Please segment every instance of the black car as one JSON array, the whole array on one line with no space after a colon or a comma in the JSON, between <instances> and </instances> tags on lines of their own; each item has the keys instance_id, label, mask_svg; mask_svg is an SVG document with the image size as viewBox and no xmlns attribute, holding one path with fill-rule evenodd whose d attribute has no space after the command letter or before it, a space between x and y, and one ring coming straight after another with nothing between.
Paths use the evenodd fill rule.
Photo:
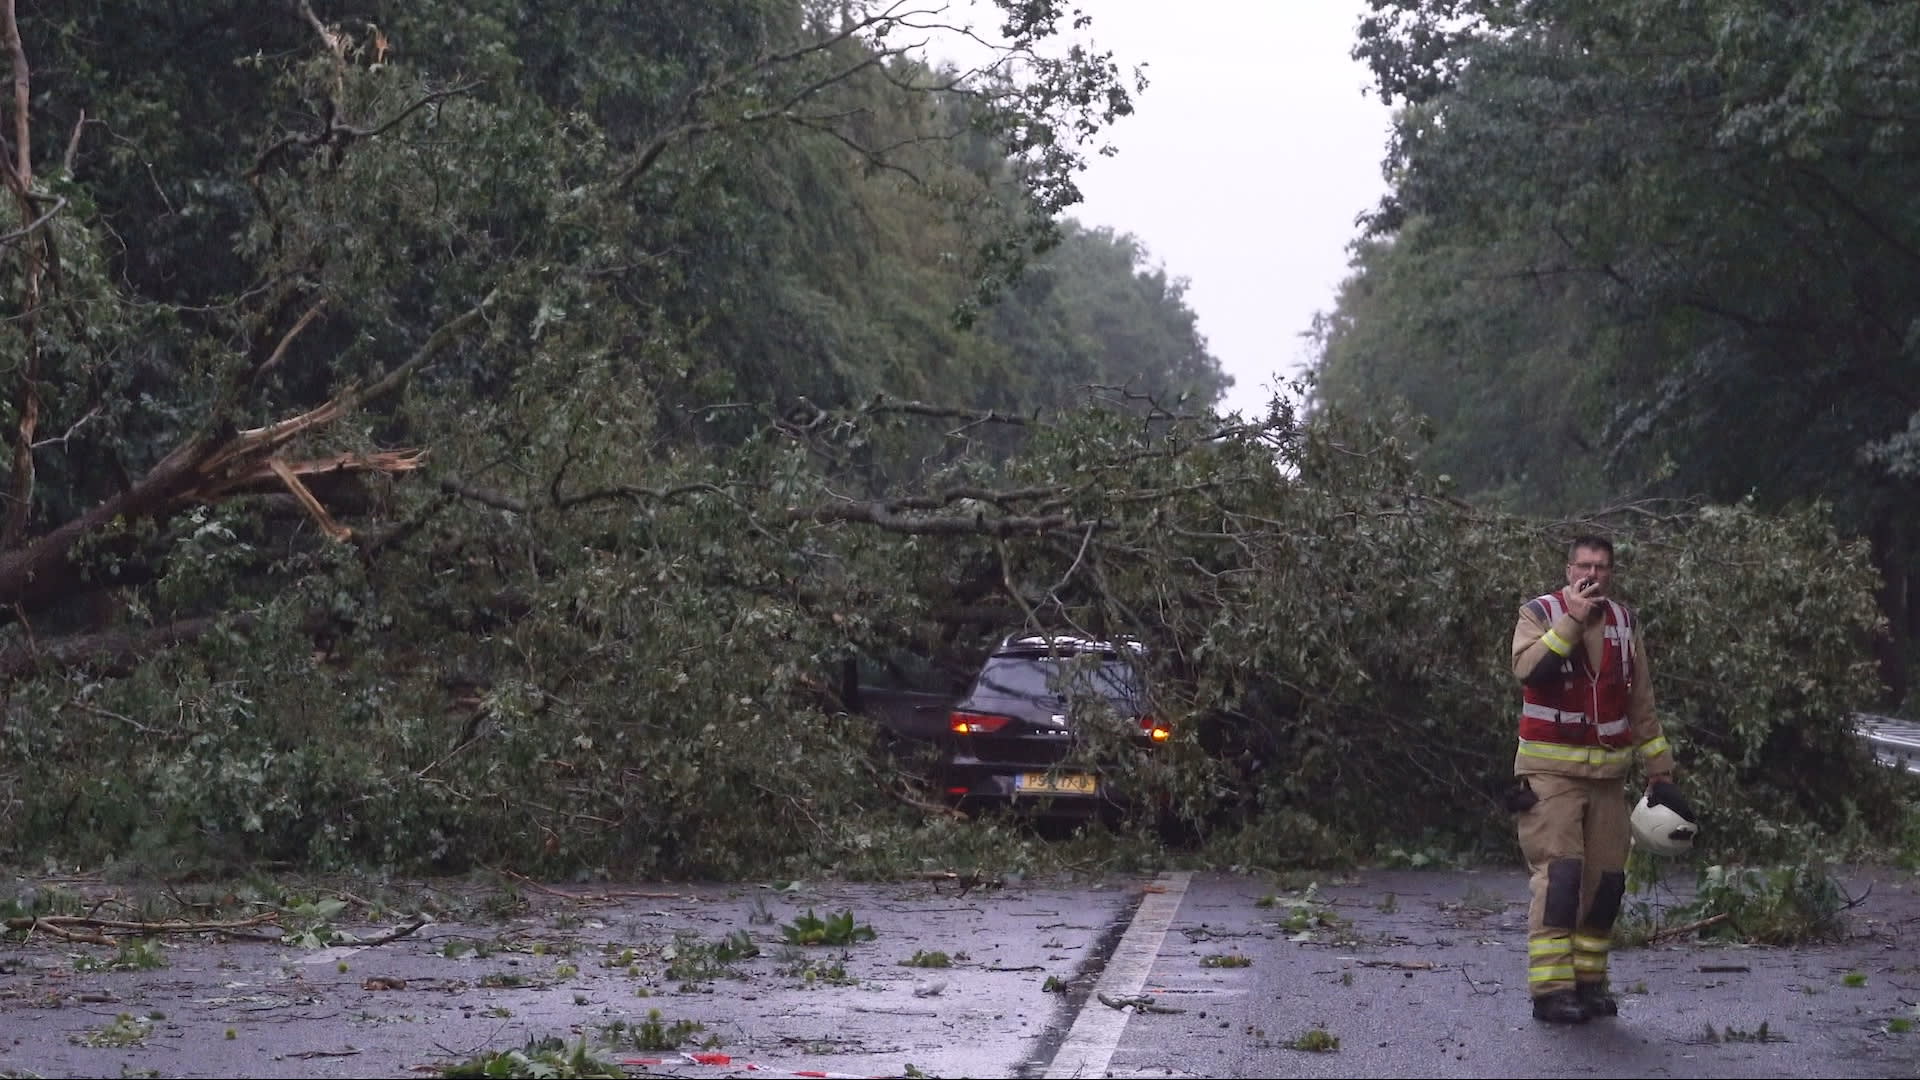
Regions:
<instances>
[{"instance_id":1,"label":"black car","mask_svg":"<svg viewBox=\"0 0 1920 1080\"><path fill-rule=\"evenodd\" d=\"M1138 644L1053 636L1028 635L1007 637L994 649L962 697L951 705L932 775L948 798L963 805L1011 804L1053 814L1083 815L1119 806L1125 799L1096 765L1098 750L1067 760L1076 748L1147 749L1168 739L1171 730L1151 715L1143 685L1143 650ZM1092 738L1094 729L1103 725L1109 737L1103 741Z\"/></svg>"}]
</instances>

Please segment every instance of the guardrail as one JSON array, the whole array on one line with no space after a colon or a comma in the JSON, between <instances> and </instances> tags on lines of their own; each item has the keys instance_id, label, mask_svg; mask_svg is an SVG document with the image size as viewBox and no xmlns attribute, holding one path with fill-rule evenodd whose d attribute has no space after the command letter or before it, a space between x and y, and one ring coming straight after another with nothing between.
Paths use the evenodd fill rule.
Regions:
<instances>
[{"instance_id":1,"label":"guardrail","mask_svg":"<svg viewBox=\"0 0 1920 1080\"><path fill-rule=\"evenodd\" d=\"M1920 773L1920 724L1899 718L1867 714L1856 714L1856 732L1862 741L1870 747L1876 759L1886 765L1902 768L1909 772Z\"/></svg>"}]
</instances>

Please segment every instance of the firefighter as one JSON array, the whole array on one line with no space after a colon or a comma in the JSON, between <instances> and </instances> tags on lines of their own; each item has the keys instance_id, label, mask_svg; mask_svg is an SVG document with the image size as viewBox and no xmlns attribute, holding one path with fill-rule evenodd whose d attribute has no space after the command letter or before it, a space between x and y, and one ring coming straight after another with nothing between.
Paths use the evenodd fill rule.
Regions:
<instances>
[{"instance_id":1,"label":"firefighter","mask_svg":"<svg viewBox=\"0 0 1920 1080\"><path fill-rule=\"evenodd\" d=\"M1571 1024L1618 1014L1607 982L1612 930L1623 900L1630 831L1624 781L1636 759L1645 769L1648 791L1670 791L1675 760L1654 711L1651 673L1633 612L1612 597L1613 546L1606 538L1586 535L1570 543L1565 586L1522 605L1512 641L1512 669L1522 685L1523 704L1509 809L1515 813L1519 843L1531 875L1527 975L1535 1019Z\"/></svg>"}]
</instances>

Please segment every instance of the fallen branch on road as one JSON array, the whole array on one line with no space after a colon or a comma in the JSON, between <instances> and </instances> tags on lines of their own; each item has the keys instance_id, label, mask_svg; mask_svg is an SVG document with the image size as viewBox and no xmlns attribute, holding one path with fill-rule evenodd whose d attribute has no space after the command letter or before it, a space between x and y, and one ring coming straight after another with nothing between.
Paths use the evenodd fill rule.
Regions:
<instances>
[{"instance_id":1,"label":"fallen branch on road","mask_svg":"<svg viewBox=\"0 0 1920 1080\"><path fill-rule=\"evenodd\" d=\"M427 924L429 920L421 916L411 923L382 935L362 940L359 944L367 946L374 946L383 945L407 936L417 931Z\"/></svg>"},{"instance_id":2,"label":"fallen branch on road","mask_svg":"<svg viewBox=\"0 0 1920 1080\"><path fill-rule=\"evenodd\" d=\"M1138 1012L1169 1014L1177 1014L1187 1012L1182 1008L1162 1005L1154 1001L1150 996L1142 995L1136 997L1114 998L1102 993L1096 996L1101 1003L1117 1010L1132 1007Z\"/></svg>"},{"instance_id":3,"label":"fallen branch on road","mask_svg":"<svg viewBox=\"0 0 1920 1080\"><path fill-rule=\"evenodd\" d=\"M1471 993L1475 995L1490 996L1500 993L1504 986L1497 980L1488 980L1495 989L1489 990L1482 989L1482 982L1474 979L1464 964L1460 970L1463 978L1469 985Z\"/></svg>"},{"instance_id":4,"label":"fallen branch on road","mask_svg":"<svg viewBox=\"0 0 1920 1080\"><path fill-rule=\"evenodd\" d=\"M106 919L87 916L50 915L6 918L5 923L8 929L28 932L43 931L65 940L110 946L119 945L117 939L99 931L114 931L133 936L146 936L233 931L277 922L278 912L267 912L246 919L230 921L196 921L172 920L160 922Z\"/></svg>"},{"instance_id":5,"label":"fallen branch on road","mask_svg":"<svg viewBox=\"0 0 1920 1080\"><path fill-rule=\"evenodd\" d=\"M1664 928L1650 934L1648 938L1649 944L1667 937L1677 936L1690 932L1706 928L1724 921L1729 917L1728 913L1723 912L1701 920L1675 927Z\"/></svg>"},{"instance_id":6,"label":"fallen branch on road","mask_svg":"<svg viewBox=\"0 0 1920 1080\"><path fill-rule=\"evenodd\" d=\"M8 919L9 929L43 930L57 937L68 941L109 946L118 945L116 940L94 932L71 930L52 923L42 924L38 920L26 919ZM17 927L13 926L16 921L26 925Z\"/></svg>"},{"instance_id":7,"label":"fallen branch on road","mask_svg":"<svg viewBox=\"0 0 1920 1080\"><path fill-rule=\"evenodd\" d=\"M1358 965L1369 967L1382 967L1403 970L1416 971L1427 971L1436 970L1436 965L1429 961L1366 960L1355 960Z\"/></svg>"}]
</instances>

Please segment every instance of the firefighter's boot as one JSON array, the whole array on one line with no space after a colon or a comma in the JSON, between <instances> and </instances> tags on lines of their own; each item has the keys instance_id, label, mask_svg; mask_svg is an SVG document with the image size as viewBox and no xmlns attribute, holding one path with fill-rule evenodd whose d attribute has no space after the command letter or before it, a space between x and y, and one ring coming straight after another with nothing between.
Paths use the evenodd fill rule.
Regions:
<instances>
[{"instance_id":1,"label":"firefighter's boot","mask_svg":"<svg viewBox=\"0 0 1920 1080\"><path fill-rule=\"evenodd\" d=\"M1619 1009L1617 1001L1603 982L1583 982L1578 985L1575 991L1579 1004L1583 1006L1590 1016L1598 1018L1617 1016Z\"/></svg>"},{"instance_id":2,"label":"firefighter's boot","mask_svg":"<svg viewBox=\"0 0 1920 1080\"><path fill-rule=\"evenodd\" d=\"M1591 1019L1588 1010L1582 1003L1576 991L1562 990L1536 996L1531 999L1534 1019L1552 1023L1579 1024Z\"/></svg>"}]
</instances>

